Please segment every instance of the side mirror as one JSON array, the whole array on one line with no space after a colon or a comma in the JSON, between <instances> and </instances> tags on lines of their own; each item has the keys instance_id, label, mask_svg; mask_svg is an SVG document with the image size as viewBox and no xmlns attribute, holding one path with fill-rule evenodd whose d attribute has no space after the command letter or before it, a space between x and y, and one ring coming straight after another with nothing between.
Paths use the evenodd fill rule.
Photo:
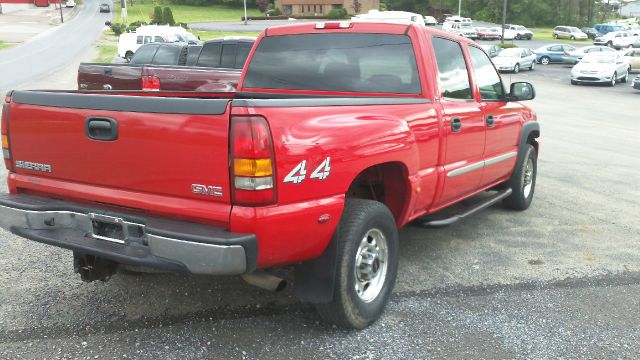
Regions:
<instances>
[{"instance_id":1,"label":"side mirror","mask_svg":"<svg viewBox=\"0 0 640 360\"><path fill-rule=\"evenodd\" d=\"M510 89L509 100L514 101L518 101L531 100L535 98L535 90L532 84L525 82L516 82L511 84Z\"/></svg>"}]
</instances>

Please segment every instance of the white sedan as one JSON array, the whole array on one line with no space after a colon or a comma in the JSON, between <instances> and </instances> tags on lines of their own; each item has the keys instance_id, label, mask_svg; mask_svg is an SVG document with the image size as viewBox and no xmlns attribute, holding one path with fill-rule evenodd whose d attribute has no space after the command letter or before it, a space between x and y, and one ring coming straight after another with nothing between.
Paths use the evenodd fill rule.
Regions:
<instances>
[{"instance_id":1,"label":"white sedan","mask_svg":"<svg viewBox=\"0 0 640 360\"><path fill-rule=\"evenodd\" d=\"M571 84L576 85L582 83L605 83L612 87L619 81L627 83L629 75L629 62L619 53L589 53L576 65L572 68L571 75Z\"/></svg>"},{"instance_id":2,"label":"white sedan","mask_svg":"<svg viewBox=\"0 0 640 360\"><path fill-rule=\"evenodd\" d=\"M536 61L536 55L531 50L522 48L509 48L503 50L491 59L498 71L510 71L517 73L522 69L526 68L530 70L534 70Z\"/></svg>"},{"instance_id":3,"label":"white sedan","mask_svg":"<svg viewBox=\"0 0 640 360\"><path fill-rule=\"evenodd\" d=\"M504 36L504 40L514 40L516 37L518 35L516 31L509 29L504 29ZM497 32L502 38L503 31L502 27L496 27L489 29L493 32Z\"/></svg>"}]
</instances>

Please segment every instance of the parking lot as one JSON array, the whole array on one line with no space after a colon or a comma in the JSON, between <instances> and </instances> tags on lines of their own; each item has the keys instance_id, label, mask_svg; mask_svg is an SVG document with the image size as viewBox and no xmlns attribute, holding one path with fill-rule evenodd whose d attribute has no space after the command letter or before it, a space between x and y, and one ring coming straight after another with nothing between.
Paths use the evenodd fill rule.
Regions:
<instances>
[{"instance_id":1,"label":"parking lot","mask_svg":"<svg viewBox=\"0 0 640 360\"><path fill-rule=\"evenodd\" d=\"M537 98L527 104L537 112L542 131L536 195L530 210L519 213L494 206L446 228L426 229L412 224L401 230L400 267L395 294L382 319L362 332L347 332L323 324L310 305L298 302L289 291L273 294L251 287L236 277L203 277L174 274L119 274L107 283L84 284L73 271L71 252L21 239L0 229L0 358L80 357L119 358L126 356L174 358L448 358L637 357L640 338L640 195L640 174L638 105L640 92L623 83L614 87L569 85L569 66L552 64L516 74L503 74L504 82L529 81L536 87ZM0 171L0 191L7 192L4 166Z\"/></svg>"}]
</instances>

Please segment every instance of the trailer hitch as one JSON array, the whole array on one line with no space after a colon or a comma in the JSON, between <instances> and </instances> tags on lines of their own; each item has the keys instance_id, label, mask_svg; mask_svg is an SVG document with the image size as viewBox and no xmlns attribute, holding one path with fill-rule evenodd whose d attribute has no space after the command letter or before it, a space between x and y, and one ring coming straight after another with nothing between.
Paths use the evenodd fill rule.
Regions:
<instances>
[{"instance_id":1,"label":"trailer hitch","mask_svg":"<svg viewBox=\"0 0 640 360\"><path fill-rule=\"evenodd\" d=\"M74 271L80 274L82 282L92 282L98 280L105 282L109 280L113 274L117 271L118 263L102 258L90 255L74 252Z\"/></svg>"}]
</instances>

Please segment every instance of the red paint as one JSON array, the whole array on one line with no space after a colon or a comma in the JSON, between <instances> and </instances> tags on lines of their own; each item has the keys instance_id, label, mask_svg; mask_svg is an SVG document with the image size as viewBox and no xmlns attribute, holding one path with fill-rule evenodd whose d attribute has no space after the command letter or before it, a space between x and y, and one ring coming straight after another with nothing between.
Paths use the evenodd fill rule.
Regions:
<instances>
[{"instance_id":1,"label":"red paint","mask_svg":"<svg viewBox=\"0 0 640 360\"><path fill-rule=\"evenodd\" d=\"M324 32L349 32L407 34L413 42L422 86L420 95L392 94L356 94L360 96L417 97L429 101L421 104L306 107L228 107L225 114L216 116L153 114L43 107L11 103L11 147L18 158L52 165L54 170L50 175L20 169L8 177L11 193L35 192L77 201L98 202L128 207L160 216L213 224L235 232L257 234L260 267L291 264L319 256L329 243L342 213L346 191L359 174L384 177L388 205L400 227L416 217L438 210L506 180L514 170L515 158L455 177L446 176L450 171L516 150L523 122L536 120L534 112L515 102L482 102L473 76L469 77L475 95L471 101L441 101L436 77L437 70L430 39L434 35L454 39L462 44L469 70L473 72L466 47L470 41L435 30L396 24L354 23L351 28L315 29L315 22L268 29L269 36ZM272 158L274 189L263 197L233 191L232 157ZM102 116L117 119L121 127L121 137L113 143L98 143L84 136L84 121L87 116ZM134 96L233 98L233 93L196 93L177 90L153 92L113 91L113 95ZM323 91L296 91L243 88L244 68L238 91L337 96L354 94ZM224 197L204 197L189 192L192 183L223 187ZM250 123L230 136L230 119L263 119L267 128ZM286 176L304 160L307 176L301 183L285 182ZM310 174L330 158L330 177L312 180ZM367 170L381 163L395 171L382 175ZM453 132L450 125L454 117L463 122L463 131ZM495 126L487 129L484 118L490 113L495 119ZM270 205L251 206L246 196Z\"/></svg>"}]
</instances>

